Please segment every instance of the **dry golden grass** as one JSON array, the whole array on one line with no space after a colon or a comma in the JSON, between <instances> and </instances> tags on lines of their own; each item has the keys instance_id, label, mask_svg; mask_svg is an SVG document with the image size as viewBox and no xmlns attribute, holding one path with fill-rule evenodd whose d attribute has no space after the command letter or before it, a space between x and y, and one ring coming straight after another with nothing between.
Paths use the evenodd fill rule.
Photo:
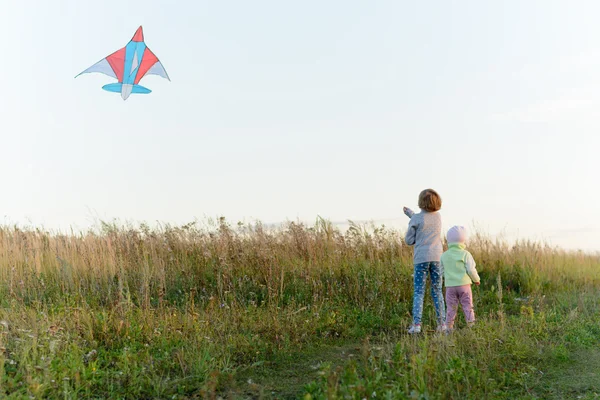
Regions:
<instances>
[{"instance_id":1,"label":"dry golden grass","mask_svg":"<svg viewBox=\"0 0 600 400\"><path fill-rule=\"evenodd\" d=\"M358 268L369 273L363 279L379 275L392 280L406 278L411 272L412 248L403 244L401 232L380 227L371 229L353 224L347 232L341 233L325 220L319 220L313 228L291 222L278 229L267 230L260 224L231 227L221 219L214 227L198 228L192 225L151 230L144 226L134 229L104 225L103 232L77 235L54 235L38 230L0 229L0 280L9 295L21 299L51 296L53 290L95 298L106 303L119 302L127 298L144 308L177 296L177 292L206 290L224 300L252 286L262 294L261 300L277 303L283 300L287 291L296 292L290 285L299 284L317 299L342 289L337 279L346 280L345 294L360 296L362 278L351 273ZM599 255L570 252L527 241L510 244L475 235L468 246L483 273L491 277L500 272L509 287L527 292L538 291L545 285L561 284L590 285L598 282ZM412 289L395 286L396 291L406 294Z\"/></svg>"}]
</instances>

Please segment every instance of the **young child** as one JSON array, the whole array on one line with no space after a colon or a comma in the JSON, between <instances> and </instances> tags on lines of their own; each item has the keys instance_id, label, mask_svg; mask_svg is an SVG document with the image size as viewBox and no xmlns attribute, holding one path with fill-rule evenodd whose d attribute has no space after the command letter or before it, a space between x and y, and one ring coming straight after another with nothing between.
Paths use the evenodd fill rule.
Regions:
<instances>
[{"instance_id":1,"label":"young child","mask_svg":"<svg viewBox=\"0 0 600 400\"><path fill-rule=\"evenodd\" d=\"M418 203L421 212L416 214L404 206L404 212L410 219L407 233L405 239L406 244L415 246L413 259L414 269L413 323L408 332L413 334L421 332L421 322L426 282L428 274L430 276L431 290L438 322L438 331L445 331L445 307L442 290L443 270L440 262L443 251L441 228L441 216L438 211L442 208L442 200L438 193L430 188L420 192Z\"/></svg>"},{"instance_id":2,"label":"young child","mask_svg":"<svg viewBox=\"0 0 600 400\"><path fill-rule=\"evenodd\" d=\"M454 226L447 232L448 250L441 256L441 261L444 272L446 291L446 298L447 312L446 321L448 330L452 330L457 312L458 304L461 304L468 326L472 326L475 321L475 316L473 308L473 300L471 287L471 283L480 284L480 278L476 269L476 264L471 254L467 251L465 243L467 238L466 229L461 226Z\"/></svg>"}]
</instances>

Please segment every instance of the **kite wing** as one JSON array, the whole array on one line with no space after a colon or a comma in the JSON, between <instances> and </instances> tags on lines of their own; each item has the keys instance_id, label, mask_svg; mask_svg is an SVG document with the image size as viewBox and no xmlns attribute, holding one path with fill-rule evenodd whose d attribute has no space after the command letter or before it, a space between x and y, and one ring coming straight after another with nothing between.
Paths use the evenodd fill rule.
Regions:
<instances>
[{"instance_id":1,"label":"kite wing","mask_svg":"<svg viewBox=\"0 0 600 400\"><path fill-rule=\"evenodd\" d=\"M124 81L123 80L123 74L125 59L126 48L121 48L115 52L93 65L76 76L76 77L85 73L92 73L96 72L105 74L116 79L120 82Z\"/></svg>"},{"instance_id":2,"label":"kite wing","mask_svg":"<svg viewBox=\"0 0 600 400\"><path fill-rule=\"evenodd\" d=\"M147 71L145 75L157 75L162 77L170 81L170 79L168 75L161 62L159 61L158 61Z\"/></svg>"},{"instance_id":3,"label":"kite wing","mask_svg":"<svg viewBox=\"0 0 600 400\"><path fill-rule=\"evenodd\" d=\"M141 63L140 63L134 83L138 84L141 79L145 76L150 75L157 75L162 77L170 81L170 79L165 69L160 61L154 53L147 47L146 47L143 54Z\"/></svg>"}]
</instances>

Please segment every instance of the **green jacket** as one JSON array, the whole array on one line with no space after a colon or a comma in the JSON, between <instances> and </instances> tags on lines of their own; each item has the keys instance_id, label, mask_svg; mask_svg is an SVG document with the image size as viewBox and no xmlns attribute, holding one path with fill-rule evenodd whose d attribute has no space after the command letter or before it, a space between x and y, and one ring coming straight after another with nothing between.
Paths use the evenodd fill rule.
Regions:
<instances>
[{"instance_id":1,"label":"green jacket","mask_svg":"<svg viewBox=\"0 0 600 400\"><path fill-rule=\"evenodd\" d=\"M480 281L480 279L476 269L476 264L472 256L465 248L466 248L465 244L459 243L450 243L447 251L442 254L441 258L441 262L444 272L445 287L450 287L468 285Z\"/></svg>"}]
</instances>

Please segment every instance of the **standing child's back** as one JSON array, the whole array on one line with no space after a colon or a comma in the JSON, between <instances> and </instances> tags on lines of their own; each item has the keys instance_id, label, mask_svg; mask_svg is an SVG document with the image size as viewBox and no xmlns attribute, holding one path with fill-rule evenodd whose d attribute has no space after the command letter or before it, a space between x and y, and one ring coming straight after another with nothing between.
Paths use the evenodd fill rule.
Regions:
<instances>
[{"instance_id":1,"label":"standing child's back","mask_svg":"<svg viewBox=\"0 0 600 400\"><path fill-rule=\"evenodd\" d=\"M414 256L413 263L416 264L432 261L440 261L440 257L443 252L443 247L441 237L442 220L439 212L428 212L423 209L420 213L412 214L409 224L408 231L404 241L409 245L414 245Z\"/></svg>"}]
</instances>

